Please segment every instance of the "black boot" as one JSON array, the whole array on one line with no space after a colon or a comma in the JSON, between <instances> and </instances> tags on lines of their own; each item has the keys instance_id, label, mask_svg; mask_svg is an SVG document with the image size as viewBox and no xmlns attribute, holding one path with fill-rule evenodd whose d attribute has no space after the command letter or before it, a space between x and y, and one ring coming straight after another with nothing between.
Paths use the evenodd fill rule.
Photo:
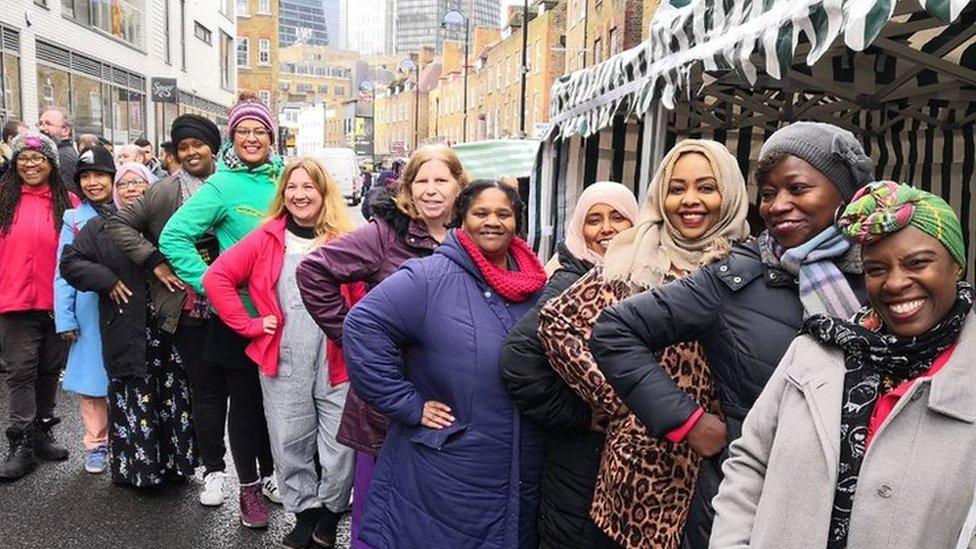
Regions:
<instances>
[{"instance_id":1,"label":"black boot","mask_svg":"<svg viewBox=\"0 0 976 549\"><path fill-rule=\"evenodd\" d=\"M292 530L282 539L281 544L283 547L296 549L305 549L313 545L313 533L324 509L320 507L305 510L296 514L296 523Z\"/></svg>"},{"instance_id":2,"label":"black boot","mask_svg":"<svg viewBox=\"0 0 976 549\"><path fill-rule=\"evenodd\" d=\"M322 508L322 513L315 528L313 535L313 539L319 546L332 549L335 545L335 541L338 525L342 515L334 512L326 508Z\"/></svg>"},{"instance_id":3,"label":"black boot","mask_svg":"<svg viewBox=\"0 0 976 549\"><path fill-rule=\"evenodd\" d=\"M32 448L32 440L31 429L24 431L7 430L6 435L9 442L9 452L5 461L0 467L0 481L14 481L32 472L37 467Z\"/></svg>"},{"instance_id":4,"label":"black boot","mask_svg":"<svg viewBox=\"0 0 976 549\"><path fill-rule=\"evenodd\" d=\"M53 426L61 421L57 418L39 418L35 421L33 435L33 446L34 454L38 459L48 461L61 461L68 458L68 451L65 447L58 445L56 440L53 435L52 430Z\"/></svg>"}]
</instances>

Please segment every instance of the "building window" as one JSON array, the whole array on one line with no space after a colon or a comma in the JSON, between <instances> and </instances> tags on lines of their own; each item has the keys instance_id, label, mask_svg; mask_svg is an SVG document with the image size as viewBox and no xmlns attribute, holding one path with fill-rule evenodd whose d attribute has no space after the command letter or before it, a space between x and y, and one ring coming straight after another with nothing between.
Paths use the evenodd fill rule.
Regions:
<instances>
[{"instance_id":1,"label":"building window","mask_svg":"<svg viewBox=\"0 0 976 549\"><path fill-rule=\"evenodd\" d=\"M8 52L1 52L0 57L0 119L6 120L15 119L21 119L21 99L20 58ZM0 50L2 50L2 44L0 44Z\"/></svg>"},{"instance_id":2,"label":"building window","mask_svg":"<svg viewBox=\"0 0 976 549\"><path fill-rule=\"evenodd\" d=\"M232 43L232 37L220 30L220 61L221 87L226 90L233 90L235 82L234 75L234 60L231 56L235 50Z\"/></svg>"},{"instance_id":3,"label":"building window","mask_svg":"<svg viewBox=\"0 0 976 549\"><path fill-rule=\"evenodd\" d=\"M249 0L237 0L237 17L249 17Z\"/></svg>"},{"instance_id":4,"label":"building window","mask_svg":"<svg viewBox=\"0 0 976 549\"><path fill-rule=\"evenodd\" d=\"M181 51L181 68L185 73L186 69L186 13L185 0L180 0L180 29Z\"/></svg>"},{"instance_id":5,"label":"building window","mask_svg":"<svg viewBox=\"0 0 976 549\"><path fill-rule=\"evenodd\" d=\"M594 65L603 61L603 51L602 40L598 37L594 42L593 50L594 60Z\"/></svg>"},{"instance_id":6,"label":"building window","mask_svg":"<svg viewBox=\"0 0 976 549\"><path fill-rule=\"evenodd\" d=\"M618 34L616 28L614 28L609 31L608 38L609 46L610 50L609 54L612 56L619 52Z\"/></svg>"},{"instance_id":7,"label":"building window","mask_svg":"<svg viewBox=\"0 0 976 549\"><path fill-rule=\"evenodd\" d=\"M101 2L81 0L61 0L61 11L64 16L84 25L94 27L105 33L139 48L143 47L144 33L143 16L145 0L115 0L111 2ZM164 20L165 27L163 31L168 31L168 20ZM167 7L164 17L168 17L168 5Z\"/></svg>"},{"instance_id":8,"label":"building window","mask_svg":"<svg viewBox=\"0 0 976 549\"><path fill-rule=\"evenodd\" d=\"M234 9L237 2L236 0L218 0L219 4L218 8L221 14L230 19L234 19Z\"/></svg>"},{"instance_id":9,"label":"building window","mask_svg":"<svg viewBox=\"0 0 976 549\"><path fill-rule=\"evenodd\" d=\"M260 90L258 93L260 99L266 106L271 107L271 96L270 91L266 90Z\"/></svg>"},{"instance_id":10,"label":"building window","mask_svg":"<svg viewBox=\"0 0 976 549\"><path fill-rule=\"evenodd\" d=\"M271 14L271 4L270 0L259 0L258 3L257 13L265 15Z\"/></svg>"},{"instance_id":11,"label":"building window","mask_svg":"<svg viewBox=\"0 0 976 549\"><path fill-rule=\"evenodd\" d=\"M212 32L200 23L195 21L194 34L198 39L202 41L208 45L212 45Z\"/></svg>"},{"instance_id":12,"label":"building window","mask_svg":"<svg viewBox=\"0 0 976 549\"><path fill-rule=\"evenodd\" d=\"M336 87L334 90L335 95L340 96L345 96L346 94L346 90L345 88L340 86L341 87Z\"/></svg>"},{"instance_id":13,"label":"building window","mask_svg":"<svg viewBox=\"0 0 976 549\"><path fill-rule=\"evenodd\" d=\"M237 67L249 67L249 39L246 37L239 37L237 44Z\"/></svg>"},{"instance_id":14,"label":"building window","mask_svg":"<svg viewBox=\"0 0 976 549\"><path fill-rule=\"evenodd\" d=\"M259 54L258 65L270 65L270 40L266 39L259 39Z\"/></svg>"},{"instance_id":15,"label":"building window","mask_svg":"<svg viewBox=\"0 0 976 549\"><path fill-rule=\"evenodd\" d=\"M170 4L170 0L165 0L164 5L164 40L165 60L167 64L171 64L171 23Z\"/></svg>"}]
</instances>

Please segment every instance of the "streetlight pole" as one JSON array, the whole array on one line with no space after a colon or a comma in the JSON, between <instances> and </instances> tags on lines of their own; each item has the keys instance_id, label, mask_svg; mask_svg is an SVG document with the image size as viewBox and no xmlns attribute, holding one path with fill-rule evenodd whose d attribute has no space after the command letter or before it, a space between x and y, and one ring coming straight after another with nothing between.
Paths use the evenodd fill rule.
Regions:
<instances>
[{"instance_id":1,"label":"streetlight pole","mask_svg":"<svg viewBox=\"0 0 976 549\"><path fill-rule=\"evenodd\" d=\"M470 20L465 16L465 38L464 47L463 70L463 131L462 142L466 142L468 136L467 132L468 112L468 68L469 46L469 42Z\"/></svg>"},{"instance_id":2,"label":"streetlight pole","mask_svg":"<svg viewBox=\"0 0 976 549\"><path fill-rule=\"evenodd\" d=\"M406 68L409 72L411 64L415 74L415 85L414 89L415 101L414 100L415 106L414 113L415 117L414 124L414 131L413 150L416 151L418 147L419 139L419 104L420 82L420 76L419 53L418 54L418 62L415 62L411 59L404 59L401 63L401 69Z\"/></svg>"},{"instance_id":3,"label":"streetlight pole","mask_svg":"<svg viewBox=\"0 0 976 549\"><path fill-rule=\"evenodd\" d=\"M520 91L521 92L520 119L520 133L523 139L526 135L526 113L527 91L527 75L528 71L527 56L527 44L529 20L528 0L523 0L522 21L522 59Z\"/></svg>"},{"instance_id":4,"label":"streetlight pole","mask_svg":"<svg viewBox=\"0 0 976 549\"><path fill-rule=\"evenodd\" d=\"M464 57L462 62L463 78L463 114L462 131L463 133L462 142L467 142L468 98L468 63L469 51L470 29L470 19L458 10L450 10L443 16L441 25L444 29L448 24L455 25L463 24L465 28L464 51Z\"/></svg>"}]
</instances>

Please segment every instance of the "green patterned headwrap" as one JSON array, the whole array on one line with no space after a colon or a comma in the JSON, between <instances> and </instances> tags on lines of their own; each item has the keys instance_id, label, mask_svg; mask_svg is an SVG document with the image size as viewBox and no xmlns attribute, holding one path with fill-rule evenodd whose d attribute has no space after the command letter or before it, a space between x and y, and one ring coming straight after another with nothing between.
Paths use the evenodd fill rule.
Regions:
<instances>
[{"instance_id":1,"label":"green patterned headwrap","mask_svg":"<svg viewBox=\"0 0 976 549\"><path fill-rule=\"evenodd\" d=\"M959 219L954 211L941 197L905 184L899 184L889 181L878 181L868 184L856 193L838 221L837 226L850 241L859 244L869 244L908 226L913 226L934 238L944 245L956 262L965 269L966 257L963 235Z\"/></svg>"}]
</instances>

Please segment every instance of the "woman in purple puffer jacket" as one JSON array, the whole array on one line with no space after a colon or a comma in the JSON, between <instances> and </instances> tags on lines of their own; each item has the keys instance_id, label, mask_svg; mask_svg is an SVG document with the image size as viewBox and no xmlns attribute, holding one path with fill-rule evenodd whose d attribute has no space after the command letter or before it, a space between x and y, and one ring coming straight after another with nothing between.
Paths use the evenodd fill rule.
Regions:
<instances>
[{"instance_id":1,"label":"woman in purple puffer jacket","mask_svg":"<svg viewBox=\"0 0 976 549\"><path fill-rule=\"evenodd\" d=\"M420 148L411 156L398 186L386 189L372 201L373 218L367 225L319 248L308 256L297 269L297 280L303 301L313 318L332 341L342 341L342 325L349 308L340 291L340 285L364 281L369 289L374 287L396 271L409 258L429 256L448 234L445 225L452 220L455 199L469 181L457 156L448 146L434 145ZM375 462L387 432L387 418L366 404L351 389L348 394L337 437L339 442L356 450L352 530L353 548L368 547L357 539Z\"/></svg>"}]
</instances>

